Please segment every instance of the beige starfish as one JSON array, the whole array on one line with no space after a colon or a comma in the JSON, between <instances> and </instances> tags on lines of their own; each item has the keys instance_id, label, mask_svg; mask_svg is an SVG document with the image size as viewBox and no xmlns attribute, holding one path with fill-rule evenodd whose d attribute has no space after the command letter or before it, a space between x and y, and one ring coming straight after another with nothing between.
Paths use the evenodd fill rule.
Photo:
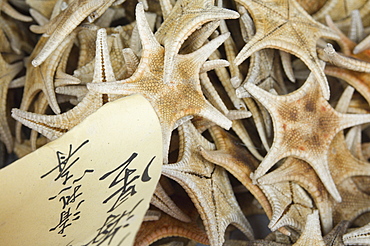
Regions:
<instances>
[{"instance_id":1,"label":"beige starfish","mask_svg":"<svg viewBox=\"0 0 370 246\"><path fill-rule=\"evenodd\" d=\"M283 96L279 96L273 95L265 91L250 83L246 85L247 91L265 106L271 115L274 125L274 141L270 150L265 158L255 172L252 177L256 180L268 171L276 162L285 157L292 156L304 160L313 167L327 189L337 202L341 199L330 172L327 161L327 156L330 145L335 135L341 130L348 127L365 123L370 121L370 115L358 115L342 114L335 111L323 97L320 90L317 87L317 83L312 72L302 87L293 93Z\"/></svg>"},{"instance_id":2,"label":"beige starfish","mask_svg":"<svg viewBox=\"0 0 370 246\"><path fill-rule=\"evenodd\" d=\"M172 83L172 72L175 66L176 61L175 58L179 50L181 45L187 37L195 31L200 26L208 22L223 19L234 19L239 17L238 13L234 11L219 7L213 5L213 0L179 0L172 9L170 14L166 18L158 30L155 35L160 44L163 44L165 48L163 80L165 84Z\"/></svg>"},{"instance_id":3,"label":"beige starfish","mask_svg":"<svg viewBox=\"0 0 370 246\"><path fill-rule=\"evenodd\" d=\"M269 228L273 231L284 226L290 226L302 231L303 229L306 218L306 216L312 213L313 207L313 203L311 199L303 189L297 184L293 182L281 182L270 185L259 185L262 190L268 198L273 210L273 214L269 224Z\"/></svg>"},{"instance_id":4,"label":"beige starfish","mask_svg":"<svg viewBox=\"0 0 370 246\"><path fill-rule=\"evenodd\" d=\"M81 102L71 110L59 115L43 115L27 112L17 109L12 109L12 116L23 124L39 132L51 140L59 137L64 133L79 123L90 114L94 112L104 104L117 98L107 95L89 91ZM110 82L115 81L113 70L111 65L107 43L107 37L105 29L99 29L97 36L96 49L95 65L93 83L104 82Z\"/></svg>"},{"instance_id":5,"label":"beige starfish","mask_svg":"<svg viewBox=\"0 0 370 246\"><path fill-rule=\"evenodd\" d=\"M232 189L224 169L209 162L202 157L199 152L199 145L207 150L211 150L215 147L200 135L200 134L189 121L178 127L180 135L180 144L179 148L184 150L180 152L179 161L173 164L164 165L162 169L163 175L170 177L176 181L186 190L200 214L208 235L211 246L220 245L224 242L224 235L226 228L229 224L233 224L245 234L248 238L253 239L253 233L249 224L242 213L232 192Z\"/></svg>"},{"instance_id":6,"label":"beige starfish","mask_svg":"<svg viewBox=\"0 0 370 246\"><path fill-rule=\"evenodd\" d=\"M315 172L306 162L292 157L288 157L284 162L284 163L275 170L265 175L258 179L258 183L262 185L273 185L276 183L281 182L292 181L298 184L308 192L314 201L315 205L320 213L321 221L324 233L328 233L332 228L333 224L332 213L332 205L329 199L329 195L327 191Z\"/></svg>"},{"instance_id":7,"label":"beige starfish","mask_svg":"<svg viewBox=\"0 0 370 246\"><path fill-rule=\"evenodd\" d=\"M7 97L9 84L21 70L23 67L23 62L17 62L13 64L8 64L0 53L0 112L0 139L5 145L8 153L12 152L13 148L13 137L10 130L8 123L7 108L6 109L7 101Z\"/></svg>"},{"instance_id":8,"label":"beige starfish","mask_svg":"<svg viewBox=\"0 0 370 246\"><path fill-rule=\"evenodd\" d=\"M336 39L337 35L327 27L319 23L306 13L300 5L294 0L277 0L266 2L262 2L255 0L238 0L239 3L249 10L255 23L256 29L256 34L243 48L235 59L236 64L239 64L253 53L264 48L273 48L280 49L289 53L293 54L302 60L314 74L322 90L323 95L325 99L329 99L329 86L325 75L317 57L316 50L316 42L320 37L324 37L332 39ZM264 15L264 19L259 17Z\"/></svg>"},{"instance_id":9,"label":"beige starfish","mask_svg":"<svg viewBox=\"0 0 370 246\"><path fill-rule=\"evenodd\" d=\"M368 245L370 240L370 223L362 227L358 228L343 235L343 240L345 245Z\"/></svg>"},{"instance_id":10,"label":"beige starfish","mask_svg":"<svg viewBox=\"0 0 370 246\"><path fill-rule=\"evenodd\" d=\"M70 2L67 8L62 11L47 24L47 32L42 36L50 36L38 54L34 57L32 61L32 65L36 67L43 63L45 60L60 44L85 18L89 17L89 22L93 22L97 18L102 15L105 11L114 1L114 0L105 1L101 0L95 0L91 1L87 0L74 0Z\"/></svg>"},{"instance_id":11,"label":"beige starfish","mask_svg":"<svg viewBox=\"0 0 370 246\"><path fill-rule=\"evenodd\" d=\"M323 238L326 245L337 246L344 246L343 236L347 230L347 229L349 226L349 221L344 220L339 223L327 234Z\"/></svg>"},{"instance_id":12,"label":"beige starfish","mask_svg":"<svg viewBox=\"0 0 370 246\"><path fill-rule=\"evenodd\" d=\"M252 184L252 180L249 178L251 172L258 166L257 160L250 154L246 148L241 145L233 136L217 126L214 126L209 129L214 140L216 145L217 150L208 150L200 146L200 152L203 157L210 162L218 165L224 168L240 181L253 195L257 199L264 209L268 217L272 216L271 206L268 201L265 195L257 185Z\"/></svg>"},{"instance_id":13,"label":"beige starfish","mask_svg":"<svg viewBox=\"0 0 370 246\"><path fill-rule=\"evenodd\" d=\"M320 222L318 212L316 209L312 214L308 215L304 231L303 232L297 242L291 246L303 246L310 245L321 246L325 246L325 244L323 238L321 234L320 226Z\"/></svg>"},{"instance_id":14,"label":"beige starfish","mask_svg":"<svg viewBox=\"0 0 370 246\"><path fill-rule=\"evenodd\" d=\"M140 93L150 101L158 116L162 127L163 143L163 150L164 162L166 162L169 148L171 132L178 125L178 121L187 116L198 115L206 118L227 129L231 128L231 121L212 106L204 97L200 87L199 76L199 71L205 61L208 57L229 35L223 35L213 40L201 48L194 52L189 54L176 56L174 69L172 72L172 82L166 85L163 80L164 73L163 66L165 49L157 42L146 21L142 4L138 4L136 9L137 23L139 32L143 47L141 60L137 69L133 75L128 79L112 83L96 84L88 84L88 88L103 93L122 94L126 95Z\"/></svg>"}]
</instances>

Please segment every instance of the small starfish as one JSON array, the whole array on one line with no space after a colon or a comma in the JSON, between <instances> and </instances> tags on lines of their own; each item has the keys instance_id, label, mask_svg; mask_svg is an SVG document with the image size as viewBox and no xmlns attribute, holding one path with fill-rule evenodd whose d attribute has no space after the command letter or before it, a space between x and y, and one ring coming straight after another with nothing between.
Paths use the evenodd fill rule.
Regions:
<instances>
[{"instance_id":1,"label":"small starfish","mask_svg":"<svg viewBox=\"0 0 370 246\"><path fill-rule=\"evenodd\" d=\"M6 106L7 97L9 84L20 71L23 67L23 62L17 62L13 64L8 64L0 53L0 112L0 139L5 145L8 153L12 152L13 148L13 137L10 130L8 123L7 111Z\"/></svg>"},{"instance_id":2,"label":"small starfish","mask_svg":"<svg viewBox=\"0 0 370 246\"><path fill-rule=\"evenodd\" d=\"M256 180L268 171L276 162L285 157L292 156L306 161L312 166L329 192L337 202L341 200L340 195L336 188L327 163L327 156L330 145L335 135L341 130L348 127L365 123L370 121L370 115L356 115L344 114L336 112L324 98L317 86L317 82L311 73L302 87L296 91L287 95L281 96L273 95L265 91L250 83L246 87L248 92L265 106L271 115L274 125L274 141L270 150L265 158L255 172L252 177Z\"/></svg>"},{"instance_id":3,"label":"small starfish","mask_svg":"<svg viewBox=\"0 0 370 246\"><path fill-rule=\"evenodd\" d=\"M224 235L226 228L229 224L233 224L245 234L248 238L253 239L252 229L242 213L233 194L228 178L224 169L213 164L204 159L199 152L199 145L207 150L211 150L215 147L205 139L202 136L189 121L179 126L180 140L180 148L184 150L180 154L178 163L164 165L162 169L162 174L176 181L186 190L200 214L207 232L211 245L221 245L224 240Z\"/></svg>"},{"instance_id":4,"label":"small starfish","mask_svg":"<svg viewBox=\"0 0 370 246\"><path fill-rule=\"evenodd\" d=\"M268 217L271 217L272 213L271 206L268 201L265 195L257 185L252 184L252 180L249 178L250 174L258 165L257 161L248 151L245 147L242 147L240 143L232 135L225 131L221 128L217 126L214 126L209 129L214 140L217 148L217 150L208 150L200 146L200 152L203 157L210 162L218 165L224 168L240 181L253 195L257 199L264 209Z\"/></svg>"},{"instance_id":5,"label":"small starfish","mask_svg":"<svg viewBox=\"0 0 370 246\"><path fill-rule=\"evenodd\" d=\"M325 75L316 54L316 42L320 37L324 37L332 39L338 38L336 34L327 27L316 21L304 11L302 7L294 0L277 0L266 2L262 2L255 0L238 0L239 3L249 10L255 23L256 29L256 34L243 48L235 59L235 63L239 64L253 53L264 48L276 48L293 54L302 60L314 74L321 87L324 98L329 100L329 86ZM264 19L259 17L264 15Z\"/></svg>"},{"instance_id":6,"label":"small starfish","mask_svg":"<svg viewBox=\"0 0 370 246\"><path fill-rule=\"evenodd\" d=\"M81 102L71 110L59 115L43 115L27 112L17 109L12 109L12 116L19 121L42 134L51 140L59 137L67 131L82 121L82 120L95 111L108 101L117 99L108 95L89 91ZM96 47L95 65L93 83L104 82L110 82L115 81L113 70L111 65L107 43L107 35L105 29L99 29L97 36Z\"/></svg>"},{"instance_id":7,"label":"small starfish","mask_svg":"<svg viewBox=\"0 0 370 246\"><path fill-rule=\"evenodd\" d=\"M73 0L60 14L52 19L47 25L47 32L42 36L50 36L40 51L32 61L32 65L36 67L43 63L45 60L60 44L85 18L89 16L89 22L93 22L97 18L105 12L105 11L115 0L104 1L102 0L95 0L91 1L87 0Z\"/></svg>"},{"instance_id":8,"label":"small starfish","mask_svg":"<svg viewBox=\"0 0 370 246\"><path fill-rule=\"evenodd\" d=\"M200 69L207 58L229 35L222 35L214 39L196 51L192 53L184 55L177 55L175 61L172 73L172 81L169 85L163 82L164 71L163 69L165 49L158 43L150 29L145 18L143 6L139 3L136 9L136 13L138 29L143 46L142 55L138 68L130 78L112 83L96 84L88 84L88 88L103 93L122 94L126 95L138 93L142 94L146 99L150 101L158 116L162 127L163 141L163 153L164 161L166 164L172 130L176 127L178 121L187 116L197 115L206 118L227 129L231 128L231 121L211 105L204 97L200 87L199 74Z\"/></svg>"},{"instance_id":9,"label":"small starfish","mask_svg":"<svg viewBox=\"0 0 370 246\"><path fill-rule=\"evenodd\" d=\"M176 61L175 58L184 40L200 26L208 22L223 19L234 19L239 17L238 13L234 11L214 6L212 0L179 0L172 9L170 14L166 18L158 30L155 35L160 44L163 44L165 48L164 65L163 80L165 84L172 83L172 72L175 66Z\"/></svg>"}]
</instances>

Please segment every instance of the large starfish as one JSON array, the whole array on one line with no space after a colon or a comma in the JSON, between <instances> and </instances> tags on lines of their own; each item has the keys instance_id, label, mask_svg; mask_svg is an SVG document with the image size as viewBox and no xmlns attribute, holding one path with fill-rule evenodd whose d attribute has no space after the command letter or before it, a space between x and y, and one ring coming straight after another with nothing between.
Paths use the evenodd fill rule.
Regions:
<instances>
[{"instance_id":1,"label":"large starfish","mask_svg":"<svg viewBox=\"0 0 370 246\"><path fill-rule=\"evenodd\" d=\"M23 66L23 62L17 62L13 64L8 64L4 59L0 53L0 112L0 139L5 145L9 154L13 149L13 137L10 130L8 123L7 111L6 106L7 97L9 84L14 78L21 70Z\"/></svg>"},{"instance_id":2,"label":"large starfish","mask_svg":"<svg viewBox=\"0 0 370 246\"><path fill-rule=\"evenodd\" d=\"M256 51L266 48L274 48L282 50L295 55L303 61L314 74L318 81L322 90L323 95L325 99L329 99L330 92L328 83L316 53L316 42L321 37L333 39L337 38L337 35L327 27L316 21L308 14L304 10L295 0L276 0L267 2L256 0L238 0L239 3L249 10L255 23L256 29L256 33L253 37L243 48L235 59L236 64L239 64Z\"/></svg>"},{"instance_id":3,"label":"large starfish","mask_svg":"<svg viewBox=\"0 0 370 246\"><path fill-rule=\"evenodd\" d=\"M27 112L17 109L12 109L12 116L23 124L39 132L50 139L54 139L59 137L64 133L79 123L85 118L99 108L105 103L116 98L108 95L89 91L80 103L72 109L59 115L43 115ZM115 81L115 78L109 57L109 53L107 43L107 35L105 29L99 29L97 36L95 64L94 75L92 83Z\"/></svg>"},{"instance_id":4,"label":"large starfish","mask_svg":"<svg viewBox=\"0 0 370 246\"><path fill-rule=\"evenodd\" d=\"M221 19L234 19L239 17L238 13L234 11L219 7L213 5L213 0L179 0L175 5L158 30L155 35L159 42L164 45L165 49L163 82L167 84L172 82L172 71L176 62L175 58L179 50L181 45L189 35L202 25L208 22Z\"/></svg>"},{"instance_id":5,"label":"large starfish","mask_svg":"<svg viewBox=\"0 0 370 246\"><path fill-rule=\"evenodd\" d=\"M179 157L179 161L173 164L164 165L162 171L163 174L175 180L186 190L200 214L207 232L211 245L222 245L226 228L229 224L233 224L245 234L248 238L252 239L253 235L252 230L249 224L238 205L233 193L231 186L224 169L209 162L203 158L199 152L199 145L205 149L210 150L214 149L213 144L209 143L197 130L189 121L179 126L180 140L180 149L184 149Z\"/></svg>"},{"instance_id":6,"label":"large starfish","mask_svg":"<svg viewBox=\"0 0 370 246\"><path fill-rule=\"evenodd\" d=\"M317 86L316 80L311 73L302 87L292 93L282 96L273 95L265 91L250 83L246 85L247 91L265 106L271 115L274 125L274 140L270 150L267 155L253 175L253 179L257 179L267 172L275 163L285 157L293 156L306 161L310 165L312 166L329 192L337 202L342 200L335 185L328 166L327 156L330 144L337 133L341 130L348 127L365 123L370 121L370 115L358 115L344 114L336 112L324 98Z\"/></svg>"},{"instance_id":7,"label":"large starfish","mask_svg":"<svg viewBox=\"0 0 370 246\"><path fill-rule=\"evenodd\" d=\"M163 80L164 72L164 56L165 50L158 42L151 31L145 18L143 6L139 3L136 9L136 13L138 29L143 46L142 55L138 68L130 78L112 83L96 84L88 84L88 88L102 93L123 94L127 95L131 94L140 93L150 101L158 116L162 127L163 143L163 151L164 161L167 161L168 152L172 130L176 127L181 119L188 116L197 115L206 118L227 129L231 128L231 121L229 120L209 103L205 98L200 87L199 76L200 69L207 58L229 35L222 35L214 39L196 51L189 54L176 56L174 68L172 72L172 82L166 85Z\"/></svg>"}]
</instances>

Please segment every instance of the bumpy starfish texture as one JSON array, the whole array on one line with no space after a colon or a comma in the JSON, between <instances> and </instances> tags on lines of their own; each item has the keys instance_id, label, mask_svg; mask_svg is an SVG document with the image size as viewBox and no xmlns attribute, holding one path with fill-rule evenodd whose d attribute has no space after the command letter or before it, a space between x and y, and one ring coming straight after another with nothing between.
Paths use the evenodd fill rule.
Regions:
<instances>
[{"instance_id":1,"label":"bumpy starfish texture","mask_svg":"<svg viewBox=\"0 0 370 246\"><path fill-rule=\"evenodd\" d=\"M238 2L250 11L256 26L256 35L245 45L234 61L239 64L253 53L264 48L273 48L280 49L289 53L293 54L302 60L314 74L318 81L322 90L323 95L325 99L329 99L329 86L326 78L316 53L316 42L320 37L324 37L332 39L336 39L338 36L327 27L319 23L306 13L300 5L294 0L276 0L269 2L262 2L255 0L239 0Z\"/></svg>"},{"instance_id":2,"label":"bumpy starfish texture","mask_svg":"<svg viewBox=\"0 0 370 246\"><path fill-rule=\"evenodd\" d=\"M253 239L253 232L248 222L242 213L232 192L228 178L224 169L213 164L204 159L199 152L199 145L205 149L210 150L214 149L214 146L201 136L194 126L189 121L179 126L180 140L180 147L184 150L180 152L179 161L173 164L168 164L163 166L162 173L178 182L187 192L198 210L202 219L212 246L221 245L224 241L224 235L226 228L229 224L233 224L245 234L248 238Z\"/></svg>"},{"instance_id":3,"label":"bumpy starfish texture","mask_svg":"<svg viewBox=\"0 0 370 246\"><path fill-rule=\"evenodd\" d=\"M304 160L313 167L327 189L337 202L341 199L330 172L327 161L327 156L330 144L336 134L341 130L348 127L365 123L370 122L370 115L358 115L342 114L335 111L323 97L320 90L317 87L317 83L312 72L302 87L293 93L283 96L279 96L273 95L263 90L252 84L247 84L246 88L248 92L265 106L271 115L274 125L274 141L270 150L267 155L253 175L253 179L257 179L267 172L276 162L285 157L292 156Z\"/></svg>"},{"instance_id":4,"label":"bumpy starfish texture","mask_svg":"<svg viewBox=\"0 0 370 246\"><path fill-rule=\"evenodd\" d=\"M94 112L104 104L112 99L109 95L89 91L81 102L72 109L59 115L41 115L24 111L17 109L12 109L12 116L23 124L37 131L50 139L54 139L59 137L64 133L79 123L90 114ZM105 82L110 82L115 81L113 70L111 65L107 43L107 35L105 29L100 29L97 34L95 63L94 76L92 83Z\"/></svg>"},{"instance_id":5,"label":"bumpy starfish texture","mask_svg":"<svg viewBox=\"0 0 370 246\"><path fill-rule=\"evenodd\" d=\"M7 149L8 153L12 152L13 146L13 139L8 123L8 119L6 111L6 104L9 84L15 77L19 73L23 66L23 62L17 62L13 64L8 64L4 59L2 55L0 54L0 96L0 139L5 145Z\"/></svg>"},{"instance_id":6,"label":"bumpy starfish texture","mask_svg":"<svg viewBox=\"0 0 370 246\"><path fill-rule=\"evenodd\" d=\"M188 223L178 220L164 213L163 212L158 220L152 221L143 222L138 232L134 245L137 246L146 246L158 240L166 237L177 236L187 238L194 240L203 244L209 244L209 241L205 232L198 225L195 221Z\"/></svg>"},{"instance_id":7,"label":"bumpy starfish texture","mask_svg":"<svg viewBox=\"0 0 370 246\"><path fill-rule=\"evenodd\" d=\"M163 143L163 150L164 162L166 162L170 141L171 132L181 118L193 115L202 116L227 129L231 128L231 121L222 114L209 103L204 97L200 87L199 76L199 71L205 61L208 57L229 35L222 35L214 39L196 51L192 53L184 55L176 55L175 64L172 73L172 82L168 84L163 83L164 69L164 57L165 49L157 42L146 21L142 4L138 4L136 10L137 21L139 32L143 47L141 60L137 69L133 75L128 79L112 83L96 84L88 84L88 88L103 93L122 94L126 95L138 93L143 95L151 103L157 114L162 127Z\"/></svg>"},{"instance_id":8,"label":"bumpy starfish texture","mask_svg":"<svg viewBox=\"0 0 370 246\"><path fill-rule=\"evenodd\" d=\"M43 36L50 36L45 44L41 50L37 55L32 61L32 65L36 67L43 63L48 56L53 52L64 39L69 34L87 17L90 16L89 22L91 22L105 12L105 10L115 1L113 0L106 1L100 0L95 0L91 1L85 0L73 0L59 15L54 18L47 24L48 26L47 31Z\"/></svg>"},{"instance_id":9,"label":"bumpy starfish texture","mask_svg":"<svg viewBox=\"0 0 370 246\"><path fill-rule=\"evenodd\" d=\"M343 235L343 240L346 246L347 245L366 245L369 243L370 239L370 223L362 227L356 229Z\"/></svg>"},{"instance_id":10,"label":"bumpy starfish texture","mask_svg":"<svg viewBox=\"0 0 370 246\"><path fill-rule=\"evenodd\" d=\"M330 233L326 234L324 238L323 238L326 245L337 246L344 246L343 237L349 226L350 222L344 220L339 223L332 229Z\"/></svg>"},{"instance_id":11,"label":"bumpy starfish texture","mask_svg":"<svg viewBox=\"0 0 370 246\"><path fill-rule=\"evenodd\" d=\"M179 0L172 9L171 12L159 28L155 35L160 44L163 44L165 48L164 67L163 81L167 84L171 82L171 74L175 64L175 58L184 40L200 26L208 22L221 19L234 19L240 17L237 12L218 7L213 5L213 1L209 0Z\"/></svg>"},{"instance_id":12,"label":"bumpy starfish texture","mask_svg":"<svg viewBox=\"0 0 370 246\"><path fill-rule=\"evenodd\" d=\"M271 217L272 214L271 207L265 195L257 185L252 184L252 181L249 176L252 171L258 166L258 162L254 158L233 136L225 131L221 127L214 126L210 128L211 134L215 142L217 150L208 150L200 147L200 152L204 158L210 162L218 165L224 168L228 171L235 177L250 191L263 207L268 217Z\"/></svg>"},{"instance_id":13,"label":"bumpy starfish texture","mask_svg":"<svg viewBox=\"0 0 370 246\"><path fill-rule=\"evenodd\" d=\"M316 209L312 214L308 215L304 231L303 232L298 240L293 246L303 246L310 245L321 246L325 246L324 240L323 239L321 235L320 226L320 222L318 212Z\"/></svg>"},{"instance_id":14,"label":"bumpy starfish texture","mask_svg":"<svg viewBox=\"0 0 370 246\"><path fill-rule=\"evenodd\" d=\"M324 186L315 172L313 168L311 168L309 164L302 160L290 157L284 161L284 163L275 170L265 175L258 179L258 183L262 185L273 185L276 183L281 182L292 181L297 183L309 193L313 199L318 210L320 214L322 224L324 233L329 232L332 228L333 224L332 219L332 205L329 199L329 195Z\"/></svg>"}]
</instances>

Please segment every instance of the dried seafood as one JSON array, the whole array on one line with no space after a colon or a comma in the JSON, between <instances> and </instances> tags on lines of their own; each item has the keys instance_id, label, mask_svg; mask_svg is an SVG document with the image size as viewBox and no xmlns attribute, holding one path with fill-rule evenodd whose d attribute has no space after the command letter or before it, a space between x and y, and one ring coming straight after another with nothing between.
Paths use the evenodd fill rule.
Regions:
<instances>
[{"instance_id":1,"label":"dried seafood","mask_svg":"<svg viewBox=\"0 0 370 246\"><path fill-rule=\"evenodd\" d=\"M370 122L370 0L326 0L317 1L275 0L160 0L152 1L116 0L105 1L69 0L63 1L5 0L0 2L0 81L2 97L0 103L0 160L9 162L11 155L22 157L51 140L58 138L106 103L139 92L153 105L161 124L163 141L163 175L152 199L152 204L137 236L136 245L194 245L198 242L213 245L370 245L369 229L370 195L370 132L368 126ZM263 239L252 221L257 214L270 220L268 227L272 233ZM238 231L245 235L235 236Z\"/></svg>"}]
</instances>

